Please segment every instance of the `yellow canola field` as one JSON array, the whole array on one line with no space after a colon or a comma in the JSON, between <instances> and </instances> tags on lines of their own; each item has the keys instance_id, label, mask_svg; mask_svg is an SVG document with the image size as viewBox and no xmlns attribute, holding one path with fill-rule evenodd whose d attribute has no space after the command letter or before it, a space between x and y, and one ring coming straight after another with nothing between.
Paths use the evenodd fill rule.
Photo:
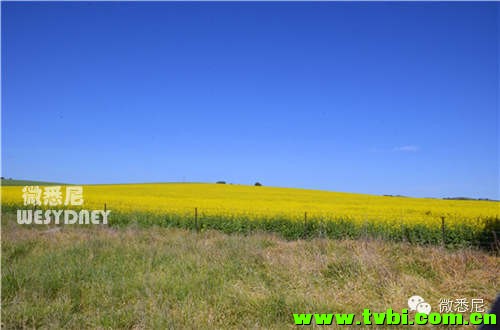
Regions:
<instances>
[{"instance_id":1,"label":"yellow canola field","mask_svg":"<svg viewBox=\"0 0 500 330\"><path fill-rule=\"evenodd\" d=\"M445 215L447 225L466 223L470 225L481 227L485 217L499 217L500 202L482 201L445 200L424 198L390 197L371 195L300 189L235 185L191 183L160 184L89 185L83 187L84 209L102 209L105 202L109 211L129 212L144 211L162 214L171 214L192 216L196 207L200 215L231 217L243 217L250 219L282 217L302 221L306 211L308 218L329 220L342 218L358 222L385 222L392 225L411 224L424 224L432 227L441 225L441 217ZM4 186L2 190L2 205L23 205L22 186ZM63 195L66 189L63 185L62 189Z\"/></svg>"}]
</instances>

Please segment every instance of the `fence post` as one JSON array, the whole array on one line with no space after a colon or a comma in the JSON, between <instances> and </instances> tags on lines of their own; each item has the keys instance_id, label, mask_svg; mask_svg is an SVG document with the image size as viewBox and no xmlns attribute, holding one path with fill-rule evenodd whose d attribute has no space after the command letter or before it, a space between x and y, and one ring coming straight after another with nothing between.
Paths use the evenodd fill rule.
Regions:
<instances>
[{"instance_id":1,"label":"fence post","mask_svg":"<svg viewBox=\"0 0 500 330\"><path fill-rule=\"evenodd\" d=\"M198 215L197 208L195 208L195 215L194 213L195 221L195 228L197 232L199 231L198 226Z\"/></svg>"},{"instance_id":2,"label":"fence post","mask_svg":"<svg viewBox=\"0 0 500 330\"><path fill-rule=\"evenodd\" d=\"M304 238L307 237L307 212L305 212L304 215Z\"/></svg>"},{"instance_id":3,"label":"fence post","mask_svg":"<svg viewBox=\"0 0 500 330\"><path fill-rule=\"evenodd\" d=\"M364 236L365 245L366 247L366 242L368 239L368 223L366 217L364 217L363 227L362 232L363 237Z\"/></svg>"},{"instance_id":4,"label":"fence post","mask_svg":"<svg viewBox=\"0 0 500 330\"><path fill-rule=\"evenodd\" d=\"M105 214L107 210L107 206L105 202L104 204L104 210Z\"/></svg>"},{"instance_id":5,"label":"fence post","mask_svg":"<svg viewBox=\"0 0 500 330\"><path fill-rule=\"evenodd\" d=\"M443 216L441 217L442 223L442 244L444 248L446 244L445 225L445 217Z\"/></svg>"},{"instance_id":6,"label":"fence post","mask_svg":"<svg viewBox=\"0 0 500 330\"><path fill-rule=\"evenodd\" d=\"M492 250L496 250L496 252L500 252L500 242L497 237L496 231L494 230L492 230L493 239L493 243L492 241L491 246Z\"/></svg>"}]
</instances>

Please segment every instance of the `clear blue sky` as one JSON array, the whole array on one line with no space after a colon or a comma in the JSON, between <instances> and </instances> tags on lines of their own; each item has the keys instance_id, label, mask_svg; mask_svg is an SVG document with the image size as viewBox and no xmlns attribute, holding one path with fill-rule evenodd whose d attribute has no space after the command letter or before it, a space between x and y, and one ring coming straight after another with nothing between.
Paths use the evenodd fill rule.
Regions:
<instances>
[{"instance_id":1,"label":"clear blue sky","mask_svg":"<svg viewBox=\"0 0 500 330\"><path fill-rule=\"evenodd\" d=\"M401 194L415 196L463 196L499 198L499 115L499 3L56 3L2 3L2 175L9 177L80 183L149 182L160 181L217 181L252 184L256 181L269 185L381 194Z\"/></svg>"}]
</instances>

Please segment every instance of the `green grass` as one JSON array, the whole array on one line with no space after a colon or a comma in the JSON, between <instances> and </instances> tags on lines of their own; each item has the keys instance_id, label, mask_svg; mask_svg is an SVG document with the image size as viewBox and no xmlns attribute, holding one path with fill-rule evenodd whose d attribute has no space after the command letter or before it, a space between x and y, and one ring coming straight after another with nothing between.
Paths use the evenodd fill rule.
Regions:
<instances>
[{"instance_id":1,"label":"green grass","mask_svg":"<svg viewBox=\"0 0 500 330\"><path fill-rule=\"evenodd\" d=\"M189 217L173 214L162 214L146 212L128 212L112 211L109 226L117 228L132 226L137 226L142 228L159 227L205 230L218 230L228 234L236 233L245 235L260 232L267 232L277 234L288 240L320 238L341 239L379 239L396 242L405 242L422 245L443 245L449 248L477 247L487 251L500 252L500 243L497 238L500 233L500 219L496 217L483 218L484 228L464 223L446 225L444 238L441 226L431 227L419 224L411 225L392 226L384 222L380 223L373 222L359 223L346 219L326 220L310 217L305 221L297 221L282 217L276 217L253 219L249 219L243 216L211 216L200 213L195 221L194 216ZM22 209L23 205L7 204L2 204L2 212L15 214L17 209Z\"/></svg>"},{"instance_id":2,"label":"green grass","mask_svg":"<svg viewBox=\"0 0 500 330\"><path fill-rule=\"evenodd\" d=\"M1 179L1 185L4 186L16 186L37 185L42 185L46 186L55 185L68 185L64 183L47 182L41 181L26 180L8 179Z\"/></svg>"},{"instance_id":3,"label":"green grass","mask_svg":"<svg viewBox=\"0 0 500 330\"><path fill-rule=\"evenodd\" d=\"M123 329L142 328L235 328L260 328L273 329L294 328L292 313L320 312L361 312L363 308L379 311L406 308L407 297L416 294L421 295L433 306L438 306L439 298L484 298L488 304L496 296L498 287L499 257L471 249L454 250L375 240L339 240L317 239L288 241L268 233L228 234L212 230L197 231L175 228L143 227L132 224L120 227L94 226L64 226L57 232L46 232L47 226L17 226L13 214L2 214L2 321L5 328L119 328Z\"/></svg>"}]
</instances>

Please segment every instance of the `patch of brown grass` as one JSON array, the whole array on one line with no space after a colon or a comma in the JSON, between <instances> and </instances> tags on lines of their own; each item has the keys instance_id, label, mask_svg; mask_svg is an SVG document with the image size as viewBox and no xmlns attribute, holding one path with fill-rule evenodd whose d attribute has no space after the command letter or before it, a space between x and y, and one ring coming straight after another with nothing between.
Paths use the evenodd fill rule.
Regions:
<instances>
[{"instance_id":1,"label":"patch of brown grass","mask_svg":"<svg viewBox=\"0 0 500 330\"><path fill-rule=\"evenodd\" d=\"M270 234L257 234L249 236L227 235L214 231L198 233L179 229L151 228L147 229L131 228L118 230L99 226L85 228L66 226L57 231L48 231L5 223L2 234L2 318L6 328L38 327L55 328L190 328L294 328L292 313L360 313L365 307L378 312L391 308L397 311L407 307L407 298L418 293L436 310L440 298L483 298L488 305L495 298L499 286L500 258L472 249L450 251L439 247L428 247L378 241L329 240L323 239L287 241Z\"/></svg>"}]
</instances>

